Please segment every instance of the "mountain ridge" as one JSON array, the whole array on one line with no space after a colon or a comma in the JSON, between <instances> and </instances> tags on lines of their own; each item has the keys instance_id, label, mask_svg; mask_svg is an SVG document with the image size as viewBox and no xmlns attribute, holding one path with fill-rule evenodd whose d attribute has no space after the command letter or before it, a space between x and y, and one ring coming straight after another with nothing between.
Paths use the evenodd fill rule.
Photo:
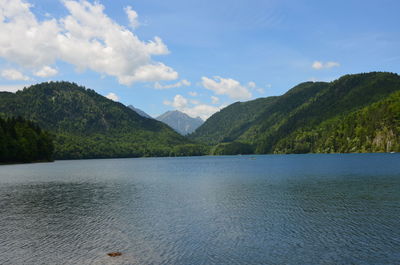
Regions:
<instances>
[{"instance_id":1,"label":"mountain ridge","mask_svg":"<svg viewBox=\"0 0 400 265\"><path fill-rule=\"evenodd\" d=\"M136 108L132 105L128 105L127 107L133 110L138 114L143 117L151 119L153 119L153 117L152 117L142 110L138 108Z\"/></svg>"},{"instance_id":2,"label":"mountain ridge","mask_svg":"<svg viewBox=\"0 0 400 265\"><path fill-rule=\"evenodd\" d=\"M252 146L254 153L278 153L290 150L297 152L290 148L283 148L281 142L278 149L278 143L283 139L311 131L319 126L324 122L335 118L339 119L389 97L393 93L400 90L400 77L397 73L379 72L372 72L343 76L331 82L307 82L299 84L282 95L275 98L265 98L231 105L212 116L189 137L193 140L204 143L220 144L224 143L223 147L230 148L228 144L238 142L247 145L246 150ZM218 128L222 127L218 123L224 116L231 117L231 124L226 123L223 130ZM251 108L257 101L261 103L259 108ZM237 113L239 108L248 111L245 113ZM236 117L247 116L244 120ZM398 142L394 137L392 141ZM366 151L359 149L354 149L358 151ZM318 153L323 151L319 148ZM308 148L302 151L307 152Z\"/></svg>"},{"instance_id":3,"label":"mountain ridge","mask_svg":"<svg viewBox=\"0 0 400 265\"><path fill-rule=\"evenodd\" d=\"M164 124L153 119L144 118L131 109L120 103L115 102L100 95L93 90L68 82L47 82L31 86L15 93L0 92L0 111L9 116L21 116L36 123L42 128L55 135L55 159L122 157L155 156L164 156L175 155L170 151L176 146L192 143L174 131Z\"/></svg>"}]
</instances>

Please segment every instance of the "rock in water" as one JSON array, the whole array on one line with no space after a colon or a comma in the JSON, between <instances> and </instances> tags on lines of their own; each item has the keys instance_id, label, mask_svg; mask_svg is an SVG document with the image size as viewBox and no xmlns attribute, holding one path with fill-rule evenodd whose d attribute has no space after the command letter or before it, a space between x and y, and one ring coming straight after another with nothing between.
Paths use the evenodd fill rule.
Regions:
<instances>
[{"instance_id":1,"label":"rock in water","mask_svg":"<svg viewBox=\"0 0 400 265\"><path fill-rule=\"evenodd\" d=\"M108 256L113 257L121 256L123 254L120 252L111 252L107 254Z\"/></svg>"}]
</instances>

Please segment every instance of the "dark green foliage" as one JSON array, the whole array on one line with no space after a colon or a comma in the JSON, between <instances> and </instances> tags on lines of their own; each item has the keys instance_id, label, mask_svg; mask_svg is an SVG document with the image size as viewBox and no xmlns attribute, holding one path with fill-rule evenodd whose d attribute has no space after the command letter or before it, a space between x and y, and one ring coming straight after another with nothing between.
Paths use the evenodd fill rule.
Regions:
<instances>
[{"instance_id":1,"label":"dark green foliage","mask_svg":"<svg viewBox=\"0 0 400 265\"><path fill-rule=\"evenodd\" d=\"M237 142L231 142L227 143L220 143L213 147L211 151L211 155L231 155L248 154L252 154L254 153L254 149L251 145Z\"/></svg>"},{"instance_id":2,"label":"dark green foliage","mask_svg":"<svg viewBox=\"0 0 400 265\"><path fill-rule=\"evenodd\" d=\"M306 153L310 152L319 153L337 153L360 152L400 152L400 91L399 91L378 102L346 115L328 120L322 123L311 130L305 130L301 129L296 131L285 138L280 140L274 148L274 153Z\"/></svg>"},{"instance_id":3,"label":"dark green foliage","mask_svg":"<svg viewBox=\"0 0 400 265\"><path fill-rule=\"evenodd\" d=\"M49 134L32 122L24 120L20 117L16 118L10 118L8 119L0 118L0 162L3 163L26 162L45 161L52 161L52 156L54 148L53 144L53 140Z\"/></svg>"},{"instance_id":4,"label":"dark green foliage","mask_svg":"<svg viewBox=\"0 0 400 265\"><path fill-rule=\"evenodd\" d=\"M273 152L275 144L281 139L286 137L293 132L297 130L308 130L327 120L344 115L373 103L388 96L392 93L400 89L400 76L389 73L374 73L351 75L345 76L333 82L327 84L326 88L322 90L314 96L303 101L301 105L293 110L277 123L271 123L264 119L260 124L254 125L253 130L258 130L262 132L254 138L248 137L249 134L241 136L242 141L248 141L257 144L256 153L269 153Z\"/></svg>"},{"instance_id":5,"label":"dark green foliage","mask_svg":"<svg viewBox=\"0 0 400 265\"><path fill-rule=\"evenodd\" d=\"M13 94L5 92L0 93L0 111L10 116L21 116L37 123L43 128L55 134L55 159L64 159L97 158L120 157L158 156L169 156L173 147L177 145L191 144L191 142L171 129L166 125L153 119L144 118L129 108L120 103L115 102L100 95L90 89L86 89L75 84L66 82L49 82L35 85Z\"/></svg>"},{"instance_id":6,"label":"dark green foliage","mask_svg":"<svg viewBox=\"0 0 400 265\"><path fill-rule=\"evenodd\" d=\"M296 153L319 152L355 152L387 150L392 149L383 147L395 132L394 127L400 125L396 121L385 131L379 132L379 126L375 120L365 117L363 122L353 129L362 134L366 128L375 129L374 133L369 131L369 137L377 137L381 147L368 147L363 144L354 144L362 140L346 134L351 127L353 117L348 115L387 98L393 93L400 90L400 76L392 73L374 72L365 74L347 75L331 83L317 82L309 82L298 85L283 95L275 98L266 98L264 102L259 99L257 108L250 108L257 103L253 101L242 103L236 103L215 114L191 136L194 140L213 143L235 141L249 144L255 147L255 153L271 153L275 152ZM339 120L345 124L346 133L338 131L332 127L335 120ZM329 139L323 144L315 144L321 137L336 130L337 134L329 135ZM381 114L381 119L387 119L391 114L387 112ZM229 119L222 126L218 125L227 117L235 117ZM236 117L247 117L247 120L236 119ZM241 104L240 108L233 106L236 104ZM371 117L374 113L368 112ZM348 141L343 139L349 137ZM394 145L389 143L394 149Z\"/></svg>"},{"instance_id":7,"label":"dark green foliage","mask_svg":"<svg viewBox=\"0 0 400 265\"><path fill-rule=\"evenodd\" d=\"M209 153L209 147L199 144L186 144L182 145L178 145L173 147L170 152L170 156L199 156L204 155Z\"/></svg>"}]
</instances>

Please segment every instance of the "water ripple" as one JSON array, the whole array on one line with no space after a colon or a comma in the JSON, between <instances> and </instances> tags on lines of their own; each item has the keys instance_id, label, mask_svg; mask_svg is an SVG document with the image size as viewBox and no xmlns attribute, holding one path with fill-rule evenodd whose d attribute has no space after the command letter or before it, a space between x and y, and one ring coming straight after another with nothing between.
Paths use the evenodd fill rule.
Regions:
<instances>
[{"instance_id":1,"label":"water ripple","mask_svg":"<svg viewBox=\"0 0 400 265\"><path fill-rule=\"evenodd\" d=\"M400 264L400 167L400 157L384 155L345 156L327 156L258 156L254 161L244 157L140 159L65 161L48 164L0 167L0 264L228 264ZM121 251L123 256L112 258L106 254L113 251Z\"/></svg>"}]
</instances>

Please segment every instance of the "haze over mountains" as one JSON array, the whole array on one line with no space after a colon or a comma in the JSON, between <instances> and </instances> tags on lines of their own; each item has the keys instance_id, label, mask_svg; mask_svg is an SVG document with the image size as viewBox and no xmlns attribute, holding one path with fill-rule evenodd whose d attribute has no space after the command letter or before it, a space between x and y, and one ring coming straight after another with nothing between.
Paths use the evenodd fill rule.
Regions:
<instances>
[{"instance_id":1,"label":"haze over mountains","mask_svg":"<svg viewBox=\"0 0 400 265\"><path fill-rule=\"evenodd\" d=\"M383 152L400 152L400 78L398 74L382 72L368 73L344 76L332 82L307 82L297 85L281 96L262 98L246 102L237 102L228 106L210 117L205 123L187 137L182 136L165 124L154 119L144 118L135 110L101 96L94 91L68 82L48 82L34 85L16 93L0 92L0 114L3 118L20 117L32 121L53 135L55 151L54 158L61 159L154 156L174 156L218 154L316 153ZM178 111L171 111L157 117L184 135L202 123L201 119L194 119ZM13 121L7 127L7 133L0 129L0 145L9 144L0 150L14 150L12 143L5 138L11 135L18 146L24 146L25 142L36 142L28 140L31 134L18 127L14 129Z\"/></svg>"}]
</instances>

